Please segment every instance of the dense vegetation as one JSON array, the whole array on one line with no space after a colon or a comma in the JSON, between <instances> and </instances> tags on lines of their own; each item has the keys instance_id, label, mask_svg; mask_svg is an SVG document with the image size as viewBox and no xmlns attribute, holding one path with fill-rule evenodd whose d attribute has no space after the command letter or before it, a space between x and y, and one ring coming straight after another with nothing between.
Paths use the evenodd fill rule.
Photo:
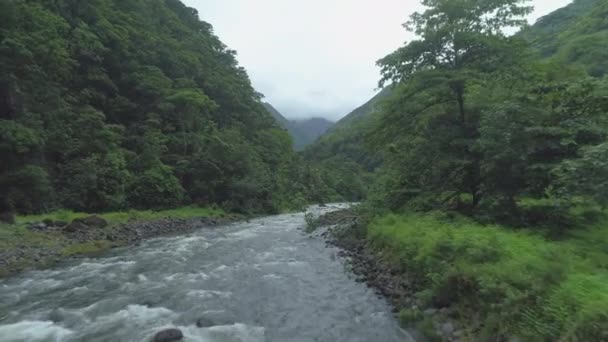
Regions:
<instances>
[{"instance_id":1,"label":"dense vegetation","mask_svg":"<svg viewBox=\"0 0 608 342\"><path fill-rule=\"evenodd\" d=\"M550 223L561 227L576 224L568 214L575 207L584 206L591 209L608 204L601 187L605 185L604 175L608 175L608 118L607 79L589 77L578 69L552 61L541 61L519 36L509 37L502 34L502 28L522 23L518 18L527 13L527 7L517 5L522 1L502 1L495 1L487 8L478 8L475 1L462 10L455 10L447 2L425 2L431 9L413 17L409 27L420 37L379 61L383 71L383 82L392 81L395 85L394 95L385 103L382 116L370 133L373 145L386 150L379 199L389 209L409 208L419 210L450 209L484 220L515 225L532 225ZM471 14L490 17L470 19Z\"/></svg>"},{"instance_id":2,"label":"dense vegetation","mask_svg":"<svg viewBox=\"0 0 608 342\"><path fill-rule=\"evenodd\" d=\"M451 307L473 340L520 338L527 341L608 341L608 288L607 214L608 196L608 82L606 64L608 2L579 0L513 36L503 33L522 26L530 9L524 0L423 0L426 10L412 15L406 27L418 37L378 62L383 72L380 84L391 90L372 110L359 115L360 125L349 123L349 132L338 131L340 125L308 150L308 158L326 163L334 151L346 155L359 166L370 165L364 156L374 155L376 166L364 211L369 221L367 238L378 255L413 280L419 303L429 307ZM405 308L403 317L421 317Z\"/></svg>"},{"instance_id":3,"label":"dense vegetation","mask_svg":"<svg viewBox=\"0 0 608 342\"><path fill-rule=\"evenodd\" d=\"M350 201L359 201L365 198L369 190L369 186L373 179L372 173L382 164L381 154L369 148L363 141L364 134L380 113L380 105L391 93L392 88L386 87L369 101L344 117L333 127L310 146L305 149L303 153L305 159L312 162L320 168L327 185L343 199Z\"/></svg>"},{"instance_id":4,"label":"dense vegetation","mask_svg":"<svg viewBox=\"0 0 608 342\"><path fill-rule=\"evenodd\" d=\"M210 25L199 20L196 11L177 0L102 0L88 1L66 0L3 0L0 6L0 212L36 213L58 208L91 211L102 211L129 208L167 208L192 203L205 204L216 203L231 211L252 212L274 212L303 205L312 199L321 200L318 172L312 167L305 167L292 150L292 141L263 107L243 68L238 65L235 56L214 34Z\"/></svg>"},{"instance_id":5,"label":"dense vegetation","mask_svg":"<svg viewBox=\"0 0 608 342\"><path fill-rule=\"evenodd\" d=\"M577 64L583 67L590 75L598 77L608 74L608 31L608 3L595 0L577 0L570 5L554 12L542 18L531 28L522 32L523 37L530 41L541 53L542 57L553 58L562 63Z\"/></svg>"}]
</instances>

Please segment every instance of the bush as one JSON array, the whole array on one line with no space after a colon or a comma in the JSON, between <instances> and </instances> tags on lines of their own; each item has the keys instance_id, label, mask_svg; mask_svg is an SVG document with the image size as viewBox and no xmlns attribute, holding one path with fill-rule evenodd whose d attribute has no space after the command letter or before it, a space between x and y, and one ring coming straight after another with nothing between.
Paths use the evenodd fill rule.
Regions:
<instances>
[{"instance_id":1,"label":"bush","mask_svg":"<svg viewBox=\"0 0 608 342\"><path fill-rule=\"evenodd\" d=\"M132 206L143 209L160 209L176 207L182 202L184 194L184 190L177 179L172 172L171 168L165 165L158 165L144 172L140 175L136 177L132 185L129 195L129 201Z\"/></svg>"},{"instance_id":2,"label":"bush","mask_svg":"<svg viewBox=\"0 0 608 342\"><path fill-rule=\"evenodd\" d=\"M586 235L582 234L565 241L555 242L529 232L508 230L497 226L486 226L463 219L447 220L432 216L405 216L387 215L372 222L369 227L368 236L374 248L381 250L388 260L408 272L421 292L419 297L427 300L429 305L440 306L453 306L459 309L463 317L470 317L477 312L485 319L485 334L507 336L515 334L533 340L602 340L606 325L608 312L608 272L601 262L608 260L607 248L584 243ZM594 249L593 258L586 257L590 249ZM608 227L600 227L606 236Z\"/></svg>"}]
</instances>

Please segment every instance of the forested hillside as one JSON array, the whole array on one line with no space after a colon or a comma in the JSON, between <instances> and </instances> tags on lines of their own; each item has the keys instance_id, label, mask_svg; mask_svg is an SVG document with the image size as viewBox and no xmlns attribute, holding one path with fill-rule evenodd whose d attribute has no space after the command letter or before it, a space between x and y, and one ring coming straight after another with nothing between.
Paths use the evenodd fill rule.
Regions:
<instances>
[{"instance_id":1,"label":"forested hillside","mask_svg":"<svg viewBox=\"0 0 608 342\"><path fill-rule=\"evenodd\" d=\"M292 150L292 141L265 110L244 69L238 65L235 54L214 35L211 25L199 20L196 10L187 7L177 0L106 0L84 1L71 0L43 1L0 1L0 211L39 212L57 208L91 211L100 211L130 208L164 208L193 203L222 205L229 210L248 212L271 212L304 204L320 186L314 184L311 168L305 167Z\"/></svg>"},{"instance_id":2,"label":"forested hillside","mask_svg":"<svg viewBox=\"0 0 608 342\"><path fill-rule=\"evenodd\" d=\"M294 148L296 151L300 151L312 144L322 135L328 131L335 124L325 118L315 117L307 119L291 120L286 119L282 114L269 103L264 103L264 105L268 111L273 116L280 126L288 131L294 141Z\"/></svg>"},{"instance_id":3,"label":"forested hillside","mask_svg":"<svg viewBox=\"0 0 608 342\"><path fill-rule=\"evenodd\" d=\"M540 52L543 57L551 57L563 63L580 65L592 76L600 77L608 73L608 14L608 3L600 0L575 0L573 3L542 18L530 28L522 32L523 36L533 44Z\"/></svg>"},{"instance_id":4,"label":"forested hillside","mask_svg":"<svg viewBox=\"0 0 608 342\"><path fill-rule=\"evenodd\" d=\"M322 161L338 157L357 163L364 169L371 172L380 164L380 156L370 152L365 146L363 142L366 130L373 122L374 114L378 113L380 109L380 102L391 94L391 88L387 87L381 91L368 102L353 111L339 121L324 135L310 147L306 149L305 154L306 158L311 160Z\"/></svg>"}]
</instances>

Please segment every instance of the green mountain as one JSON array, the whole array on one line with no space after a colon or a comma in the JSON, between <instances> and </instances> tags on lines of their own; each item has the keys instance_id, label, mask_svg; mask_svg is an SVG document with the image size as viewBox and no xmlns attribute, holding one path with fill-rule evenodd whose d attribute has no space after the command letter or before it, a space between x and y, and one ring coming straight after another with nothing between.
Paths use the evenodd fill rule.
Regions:
<instances>
[{"instance_id":1,"label":"green mountain","mask_svg":"<svg viewBox=\"0 0 608 342\"><path fill-rule=\"evenodd\" d=\"M330 128L334 126L334 123L324 118L313 118L301 120L288 120L277 110L270 103L264 103L264 105L267 110L275 119L280 126L288 131L294 141L294 148L296 151L300 151L315 142L319 137L327 132Z\"/></svg>"},{"instance_id":2,"label":"green mountain","mask_svg":"<svg viewBox=\"0 0 608 342\"><path fill-rule=\"evenodd\" d=\"M380 163L380 157L371 153L365 148L363 142L365 133L372 123L374 118L374 114L379 112L382 100L388 97L391 93L391 88L385 88L369 101L353 111L339 121L313 144L305 150L305 155L307 159L321 161L338 157L354 162L362 166L366 171L373 171Z\"/></svg>"},{"instance_id":3,"label":"green mountain","mask_svg":"<svg viewBox=\"0 0 608 342\"><path fill-rule=\"evenodd\" d=\"M540 19L532 26L523 31L522 35L538 49L543 57L553 58L562 63L581 65L591 76L600 77L608 73L608 2L601 0L577 0L566 7L559 9Z\"/></svg>"},{"instance_id":4,"label":"green mountain","mask_svg":"<svg viewBox=\"0 0 608 342\"><path fill-rule=\"evenodd\" d=\"M306 202L309 193L320 185L313 185L292 149L290 139L267 112L244 70L237 62L234 51L226 47L214 33L211 25L200 20L197 11L176 0L101 0L87 1L65 0L0 1L0 211L41 212L56 208L97 211L131 208L161 208L189 204L219 204L230 210L268 212L301 205Z\"/></svg>"}]
</instances>

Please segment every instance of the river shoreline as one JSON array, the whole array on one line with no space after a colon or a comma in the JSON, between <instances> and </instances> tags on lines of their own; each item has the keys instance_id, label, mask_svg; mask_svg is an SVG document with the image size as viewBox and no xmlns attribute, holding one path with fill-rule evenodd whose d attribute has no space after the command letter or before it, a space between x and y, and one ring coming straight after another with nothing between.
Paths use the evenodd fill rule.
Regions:
<instances>
[{"instance_id":1,"label":"river shoreline","mask_svg":"<svg viewBox=\"0 0 608 342\"><path fill-rule=\"evenodd\" d=\"M322 215L313 223L316 227L325 229L321 235L329 245L337 247L341 250L339 255L347 260L347 265L356 277L358 282L365 283L379 295L387 300L400 322L416 340L427 341L467 341L467 334L458 321L456 311L449 307L436 308L432 307L426 307L422 301L416 297L416 284L406 270L400 269L386 259L381 252L376 251L370 246L366 236L365 224L361 222L357 214L349 209Z\"/></svg>"},{"instance_id":2,"label":"river shoreline","mask_svg":"<svg viewBox=\"0 0 608 342\"><path fill-rule=\"evenodd\" d=\"M113 248L135 245L144 240L157 237L186 234L202 229L212 229L219 226L244 220L241 216L230 215L223 217L164 218L160 219L135 221L107 226L82 226L70 232L68 227L50 227L38 234L54 243L30 245L25 242L0 251L0 279L12 276L30 270L48 268L64 260L102 254ZM94 215L89 218L100 218Z\"/></svg>"}]
</instances>

